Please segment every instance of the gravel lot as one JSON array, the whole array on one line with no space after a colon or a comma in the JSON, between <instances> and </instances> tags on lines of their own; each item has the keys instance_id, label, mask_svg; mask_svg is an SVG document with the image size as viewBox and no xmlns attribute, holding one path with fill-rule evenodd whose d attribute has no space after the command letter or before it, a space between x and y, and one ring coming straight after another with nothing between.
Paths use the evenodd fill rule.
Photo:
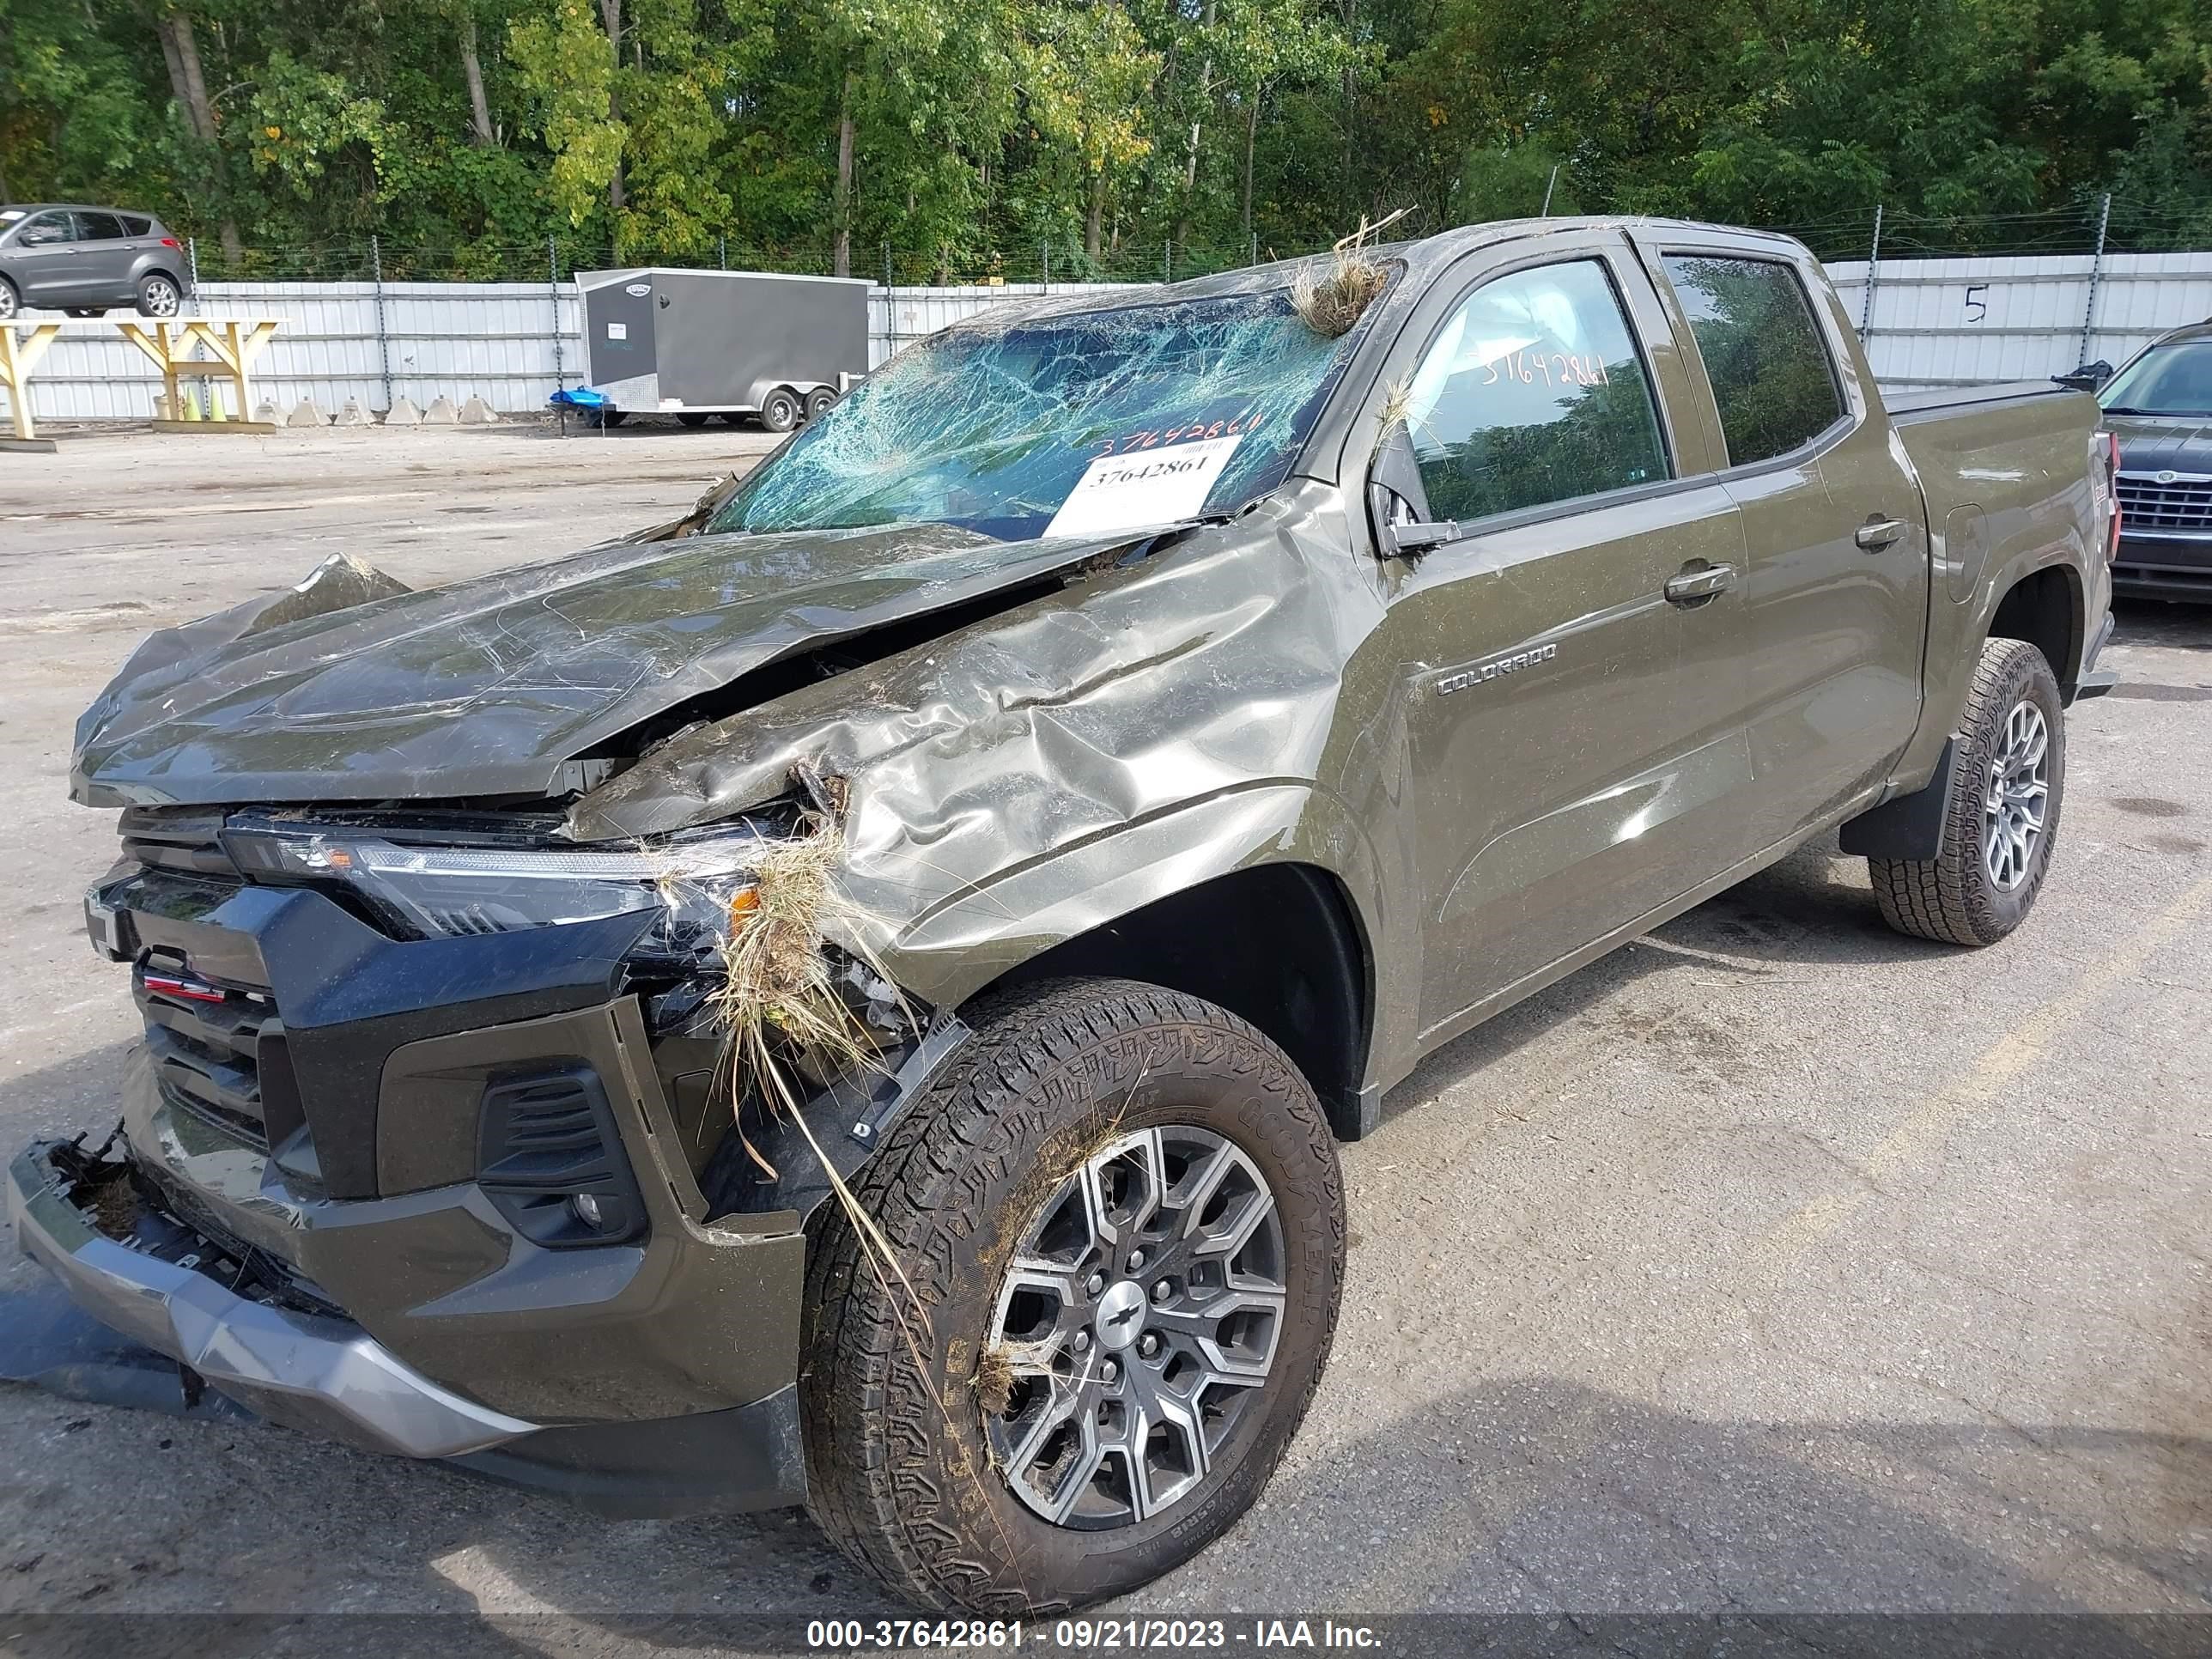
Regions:
<instances>
[{"instance_id":1,"label":"gravel lot","mask_svg":"<svg viewBox=\"0 0 2212 1659\"><path fill-rule=\"evenodd\" d=\"M2032 921L2005 945L1972 955L1895 938L1879 924L1861 863L1812 848L1452 1044L1391 1097L1395 1119L1345 1156L1354 1233L1336 1357L1310 1420L1260 1508L1199 1561L1142 1598L1143 1611L1704 1613L2048 1611L2206 1613L2212 1589L2212 614L2144 605L2122 613L2117 693L2074 710L2058 866ZM295 580L331 551L356 553L418 585L562 551L672 515L768 440L751 433L641 429L571 440L511 428L235 435L65 434L58 455L0 455L0 774L9 789L0 849L19 896L0 919L15 990L0 1014L0 1141L108 1125L110 1082L135 1026L123 975L86 948L77 896L112 858L112 819L64 799L71 722L142 633ZM797 1516L611 1526L563 1504L262 1427L179 1421L0 1387L0 1619L43 1611L449 1612L547 1615L507 1650L571 1654L657 1650L641 1620L752 1610L872 1616L889 1610ZM28 1286L36 1269L0 1267L0 1293Z\"/></svg>"}]
</instances>

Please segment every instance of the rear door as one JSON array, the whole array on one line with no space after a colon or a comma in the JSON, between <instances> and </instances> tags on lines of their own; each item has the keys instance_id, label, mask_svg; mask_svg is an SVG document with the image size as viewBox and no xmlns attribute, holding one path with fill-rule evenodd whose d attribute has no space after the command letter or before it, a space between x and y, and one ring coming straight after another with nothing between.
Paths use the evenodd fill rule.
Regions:
<instances>
[{"instance_id":1,"label":"rear door","mask_svg":"<svg viewBox=\"0 0 2212 1659\"><path fill-rule=\"evenodd\" d=\"M1760 847L1782 841L1880 785L1917 726L1922 703L1929 553L1920 486L1850 342L1850 323L1809 258L1776 243L1772 253L1719 234L1667 230L1644 241L1700 359L1727 459L1726 489L1742 510L1748 561L1741 635L1750 701L1748 727L1755 787L1747 798L1747 825Z\"/></svg>"},{"instance_id":2,"label":"rear door","mask_svg":"<svg viewBox=\"0 0 2212 1659\"><path fill-rule=\"evenodd\" d=\"M1425 1038L1439 1041L1488 1001L1726 867L1729 810L1749 776L1726 642L1741 603L1741 535L1734 501L1710 477L1702 423L1670 419L1680 373L1663 313L1625 240L1613 232L1547 236L1543 257L1486 275L1451 297L1389 400L1401 407L1399 486L1413 517L1458 522L1461 535L1405 564L1382 639L1401 665L1425 939L1419 1021Z\"/></svg>"},{"instance_id":3,"label":"rear door","mask_svg":"<svg viewBox=\"0 0 2212 1659\"><path fill-rule=\"evenodd\" d=\"M76 303L111 305L124 304L132 298L132 264L135 255L124 225L116 214L101 211L78 210L75 213L77 232L76 254L71 297Z\"/></svg>"}]
</instances>

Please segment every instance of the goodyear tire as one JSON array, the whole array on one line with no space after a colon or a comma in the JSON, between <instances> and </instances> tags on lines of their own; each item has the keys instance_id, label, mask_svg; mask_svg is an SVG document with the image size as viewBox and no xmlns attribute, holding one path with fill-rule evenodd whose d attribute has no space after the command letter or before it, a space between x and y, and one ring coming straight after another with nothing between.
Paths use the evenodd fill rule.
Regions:
<instances>
[{"instance_id":1,"label":"goodyear tire","mask_svg":"<svg viewBox=\"0 0 2212 1659\"><path fill-rule=\"evenodd\" d=\"M1890 927L1911 936L1962 945L1987 945L2003 939L2027 917L2047 872L2057 835L2064 784L2064 728L2058 687L2045 657L2031 643L1994 638L1983 645L1961 721L1953 789L1939 857L1923 860L1869 859L1870 878L1881 915Z\"/></svg>"},{"instance_id":2,"label":"goodyear tire","mask_svg":"<svg viewBox=\"0 0 2212 1659\"><path fill-rule=\"evenodd\" d=\"M1129 981L1074 980L1025 988L962 1011L975 1033L861 1170L855 1196L896 1258L886 1270L841 1208L831 1210L810 1255L806 1334L799 1387L812 1514L847 1554L896 1593L923 1606L1002 1614L1052 1611L1130 1590L1190 1559L1254 1503L1303 1418L1328 1357L1343 1272L1346 1218L1334 1146L1314 1091L1274 1043L1238 1018L1200 1000Z\"/></svg>"}]
</instances>

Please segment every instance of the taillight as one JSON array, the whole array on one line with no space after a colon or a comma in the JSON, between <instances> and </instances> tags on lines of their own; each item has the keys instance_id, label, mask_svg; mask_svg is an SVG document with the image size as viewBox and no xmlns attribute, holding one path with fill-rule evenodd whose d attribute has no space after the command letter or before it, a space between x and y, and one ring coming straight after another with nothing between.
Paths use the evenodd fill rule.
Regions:
<instances>
[{"instance_id":1,"label":"taillight","mask_svg":"<svg viewBox=\"0 0 2212 1659\"><path fill-rule=\"evenodd\" d=\"M166 247L173 249L181 249L181 243L176 238L165 236L161 239L161 245Z\"/></svg>"},{"instance_id":2,"label":"taillight","mask_svg":"<svg viewBox=\"0 0 2212 1659\"><path fill-rule=\"evenodd\" d=\"M2122 510L2117 486L2117 477L2120 466L2120 450L2117 434L2108 431L2102 434L2106 441L2106 464L2107 495L2110 510L2110 526L2106 552L2108 562L2115 562L2119 546L2122 526Z\"/></svg>"}]
</instances>

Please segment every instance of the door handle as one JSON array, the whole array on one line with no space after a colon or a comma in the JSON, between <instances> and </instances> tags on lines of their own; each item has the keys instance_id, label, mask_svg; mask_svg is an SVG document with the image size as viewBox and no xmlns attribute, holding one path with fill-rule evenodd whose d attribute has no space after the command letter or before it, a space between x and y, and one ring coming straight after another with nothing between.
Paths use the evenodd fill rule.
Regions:
<instances>
[{"instance_id":1,"label":"door handle","mask_svg":"<svg viewBox=\"0 0 2212 1659\"><path fill-rule=\"evenodd\" d=\"M1879 551L1893 544L1901 538L1906 527L1900 520L1873 515L1855 532L1855 541L1860 549L1869 551Z\"/></svg>"},{"instance_id":2,"label":"door handle","mask_svg":"<svg viewBox=\"0 0 2212 1659\"><path fill-rule=\"evenodd\" d=\"M1693 606L1712 598L1735 584L1736 574L1735 566L1726 563L1685 569L1666 581L1663 591L1667 601L1679 605Z\"/></svg>"}]
</instances>

